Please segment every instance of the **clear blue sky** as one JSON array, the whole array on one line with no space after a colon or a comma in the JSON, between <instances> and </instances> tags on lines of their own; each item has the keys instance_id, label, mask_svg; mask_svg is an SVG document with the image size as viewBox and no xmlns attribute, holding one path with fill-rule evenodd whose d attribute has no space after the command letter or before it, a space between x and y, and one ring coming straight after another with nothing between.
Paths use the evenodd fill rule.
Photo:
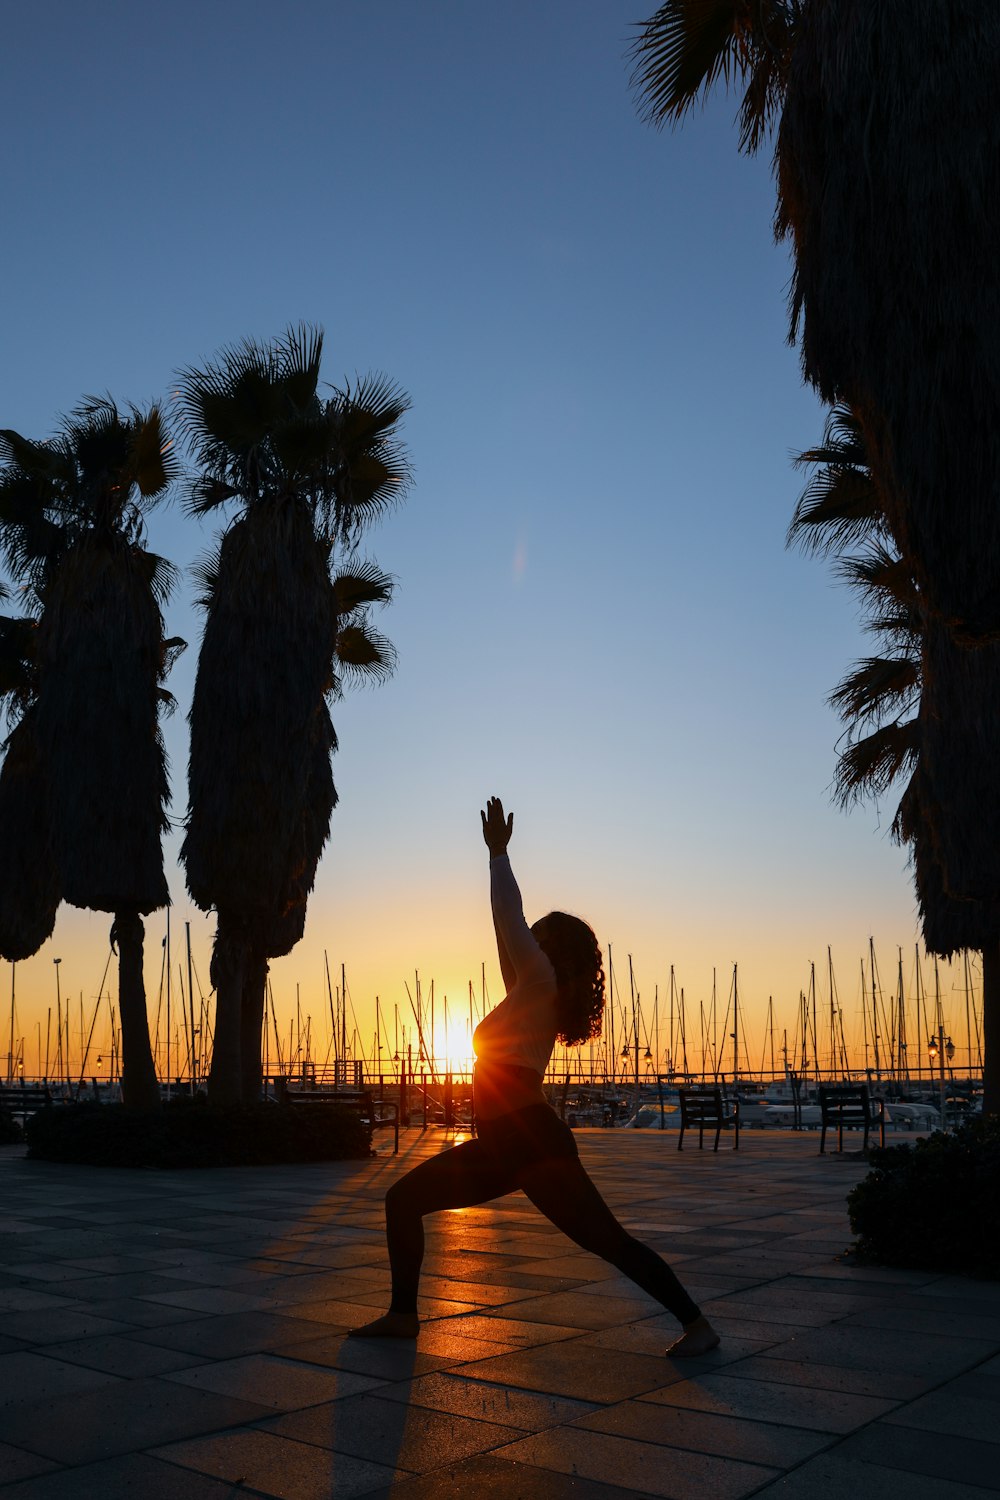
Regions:
<instances>
[{"instance_id":1,"label":"clear blue sky","mask_svg":"<svg viewBox=\"0 0 1000 1500\"><path fill-rule=\"evenodd\" d=\"M279 1010L294 1006L294 984L317 1010L324 953L344 964L365 1027L375 991L391 1009L414 968L455 996L481 968L497 990L477 808L495 791L516 810L514 858L530 916L555 904L582 912L622 958L631 951L645 1004L674 966L692 1004L708 997L714 964L726 990L733 961L757 1026L769 995L790 1027L798 991L832 944L848 1029L870 933L889 972L901 943L910 969L917 927L905 858L886 834L895 804L845 817L828 800L839 727L824 698L863 647L852 603L820 564L786 553L783 536L801 483L788 456L818 439L823 417L785 340L788 254L772 242L770 160L737 155L733 100L720 95L676 133L656 134L636 119L623 54L640 6L605 0L483 6L447 0L179 2L165 11L109 0L41 0L6 10L0 91L5 119L2 425L43 437L84 392L143 402L170 393L171 372L247 335L265 338L302 319L325 327L327 378L381 368L412 394L406 433L417 475L410 501L372 536L369 551L398 578L398 598L380 622L400 650L396 679L339 707L338 809L302 945L272 971ZM26 1032L53 985L51 958L61 953L64 987L95 996L106 952L106 918L62 911L54 941L22 969ZM207 548L214 532L171 507L152 522L152 543L183 567ZM186 713L200 630L186 582L169 608L168 627L192 643L171 684ZM210 921L191 910L170 846L176 925L191 918L200 970L207 979ZM186 727L181 713L168 726L176 818L185 812ZM158 985L160 926L150 922L150 988Z\"/></svg>"}]
</instances>

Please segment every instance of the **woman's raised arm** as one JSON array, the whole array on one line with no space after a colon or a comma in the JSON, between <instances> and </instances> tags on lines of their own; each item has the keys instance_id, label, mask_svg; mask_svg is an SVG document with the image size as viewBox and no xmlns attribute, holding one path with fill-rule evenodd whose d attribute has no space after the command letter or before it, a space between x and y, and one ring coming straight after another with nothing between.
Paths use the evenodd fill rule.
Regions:
<instances>
[{"instance_id":1,"label":"woman's raised arm","mask_svg":"<svg viewBox=\"0 0 1000 1500\"><path fill-rule=\"evenodd\" d=\"M490 851L491 899L501 972L506 991L510 992L518 976L531 966L546 960L525 920L521 896L506 853L513 829L513 813L505 816L501 800L495 797L488 800L486 810L481 813L484 839Z\"/></svg>"}]
</instances>

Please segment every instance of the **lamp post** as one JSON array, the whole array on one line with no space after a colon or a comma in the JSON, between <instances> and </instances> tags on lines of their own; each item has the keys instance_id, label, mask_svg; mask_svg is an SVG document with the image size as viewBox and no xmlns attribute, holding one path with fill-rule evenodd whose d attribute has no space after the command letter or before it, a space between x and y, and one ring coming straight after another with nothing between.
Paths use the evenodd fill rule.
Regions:
<instances>
[{"instance_id":1,"label":"lamp post","mask_svg":"<svg viewBox=\"0 0 1000 1500\"><path fill-rule=\"evenodd\" d=\"M61 1003L60 970L61 958L55 956L53 963L55 967L57 999L57 1048L56 1061L57 1073L62 1074L62 1022ZM67 1076L69 1065L67 1056L66 1063Z\"/></svg>"},{"instance_id":2,"label":"lamp post","mask_svg":"<svg viewBox=\"0 0 1000 1500\"><path fill-rule=\"evenodd\" d=\"M946 1128L946 1091L945 1062L951 1063L954 1056L955 1048L951 1038L944 1033L943 1020L939 1017L938 1031L928 1039L928 1052L931 1065L937 1064L939 1073L941 1129Z\"/></svg>"}]
</instances>

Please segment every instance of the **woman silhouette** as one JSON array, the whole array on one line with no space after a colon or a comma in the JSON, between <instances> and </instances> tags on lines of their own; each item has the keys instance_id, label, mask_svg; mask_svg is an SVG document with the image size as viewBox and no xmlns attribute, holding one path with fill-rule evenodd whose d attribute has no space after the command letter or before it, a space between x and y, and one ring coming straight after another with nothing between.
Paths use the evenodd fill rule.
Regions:
<instances>
[{"instance_id":1,"label":"woman silhouette","mask_svg":"<svg viewBox=\"0 0 1000 1500\"><path fill-rule=\"evenodd\" d=\"M521 898L506 852L513 830L513 813L505 817L500 799L490 798L480 817L490 856L492 909L506 997L477 1027L473 1040L476 1057L474 1092L478 1136L423 1162L390 1187L386 1195L386 1226L392 1281L390 1311L351 1333L352 1338L414 1338L418 1335L417 1292L424 1249L423 1216L436 1211L473 1206L520 1189L547 1218L577 1244L612 1264L679 1319L683 1333L666 1351L672 1357L704 1354L720 1341L663 1258L627 1233L604 1201L581 1164L573 1134L543 1097L542 1082L556 1039L572 1046L600 1034L604 997L602 954L592 929L579 918L553 911L528 928L523 914Z\"/></svg>"}]
</instances>

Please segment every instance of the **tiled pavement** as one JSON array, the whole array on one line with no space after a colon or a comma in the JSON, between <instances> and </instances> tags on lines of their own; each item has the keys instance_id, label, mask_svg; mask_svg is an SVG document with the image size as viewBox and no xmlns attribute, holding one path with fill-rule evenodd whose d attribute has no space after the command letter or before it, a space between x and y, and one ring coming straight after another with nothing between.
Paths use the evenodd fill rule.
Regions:
<instances>
[{"instance_id":1,"label":"tiled pavement","mask_svg":"<svg viewBox=\"0 0 1000 1500\"><path fill-rule=\"evenodd\" d=\"M740 1152L676 1151L672 1135L579 1131L583 1161L629 1228L664 1252L724 1337L721 1349L695 1362L664 1358L673 1322L611 1268L578 1250L518 1196L430 1221L419 1344L347 1342L343 1333L385 1306L387 1278L381 1197L397 1173L450 1143L441 1134L404 1131L400 1157L334 1165L175 1173L104 1171L27 1163L17 1147L0 1150L0 1500L206 1500L259 1495L311 1500L393 1495L394 1500L634 1500L634 1496L788 1500L949 1500L993 1494L1000 1488L1000 1284L852 1266L837 1258L849 1243L844 1194L866 1169L856 1157L818 1156L816 1135L745 1133Z\"/></svg>"}]
</instances>

